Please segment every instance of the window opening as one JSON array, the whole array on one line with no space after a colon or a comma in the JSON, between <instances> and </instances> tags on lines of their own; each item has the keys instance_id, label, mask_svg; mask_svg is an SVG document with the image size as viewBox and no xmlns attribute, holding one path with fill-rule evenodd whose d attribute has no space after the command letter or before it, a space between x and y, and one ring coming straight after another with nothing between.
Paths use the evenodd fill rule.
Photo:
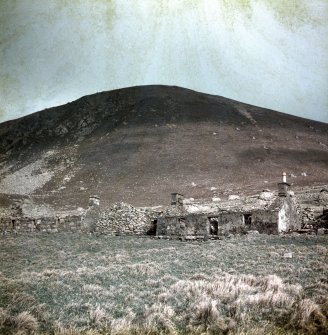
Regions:
<instances>
[{"instance_id":1,"label":"window opening","mask_svg":"<svg viewBox=\"0 0 328 335\"><path fill-rule=\"evenodd\" d=\"M252 217L251 214L244 214L244 221L245 225L251 225L252 221Z\"/></svg>"}]
</instances>

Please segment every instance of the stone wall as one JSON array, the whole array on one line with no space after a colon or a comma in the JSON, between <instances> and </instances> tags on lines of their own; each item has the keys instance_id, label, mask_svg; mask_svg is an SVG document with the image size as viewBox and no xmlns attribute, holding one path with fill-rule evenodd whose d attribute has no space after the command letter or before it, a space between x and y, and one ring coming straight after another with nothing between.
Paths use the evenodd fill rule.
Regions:
<instances>
[{"instance_id":1,"label":"stone wall","mask_svg":"<svg viewBox=\"0 0 328 335\"><path fill-rule=\"evenodd\" d=\"M156 220L154 217L154 213L146 209L138 209L130 205L123 203L119 203L113 205L109 210L101 211L98 206L91 206L85 211L84 215L73 215L62 217L45 217L35 218L12 216L0 217L0 231L2 234L11 233L46 232L54 232L65 231L69 232L80 231L88 233L94 233L114 235L155 235L156 231Z\"/></svg>"},{"instance_id":2,"label":"stone wall","mask_svg":"<svg viewBox=\"0 0 328 335\"><path fill-rule=\"evenodd\" d=\"M148 235L155 231L154 226L155 223L150 212L148 212L145 210L138 209L128 204L124 203L115 203L109 210L101 212L99 218L95 223L93 232L101 234L116 235Z\"/></svg>"},{"instance_id":3,"label":"stone wall","mask_svg":"<svg viewBox=\"0 0 328 335\"><path fill-rule=\"evenodd\" d=\"M192 239L191 236L198 238L215 238L215 236L226 236L232 234L242 234L254 229L261 233L278 234L278 210L273 211L263 210L257 210L250 213L233 212L233 213L226 212L209 215L199 214L186 214L183 216L163 216L158 218L157 231L157 235L170 238L182 238Z\"/></svg>"},{"instance_id":4,"label":"stone wall","mask_svg":"<svg viewBox=\"0 0 328 335\"><path fill-rule=\"evenodd\" d=\"M12 221L10 218L11 217L5 216L7 217L1 217L0 220L0 229L1 233L3 233L7 231L13 231L14 229Z\"/></svg>"},{"instance_id":5,"label":"stone wall","mask_svg":"<svg viewBox=\"0 0 328 335\"><path fill-rule=\"evenodd\" d=\"M184 239L206 239L209 237L210 223L208 217L203 215L195 214L188 214L190 215L178 216L162 216L158 218L156 235L159 237L177 238Z\"/></svg>"},{"instance_id":6,"label":"stone wall","mask_svg":"<svg viewBox=\"0 0 328 335\"><path fill-rule=\"evenodd\" d=\"M247 230L256 230L260 233L274 234L278 234L278 219L279 211L277 210L257 210L253 212L252 211L251 219L251 223L246 226Z\"/></svg>"},{"instance_id":7,"label":"stone wall","mask_svg":"<svg viewBox=\"0 0 328 335\"><path fill-rule=\"evenodd\" d=\"M175 237L180 235L179 231L178 218L179 217L172 217L166 216L164 217L159 217L157 223L157 230L156 235L158 236L162 236Z\"/></svg>"},{"instance_id":8,"label":"stone wall","mask_svg":"<svg viewBox=\"0 0 328 335\"><path fill-rule=\"evenodd\" d=\"M300 218L299 220L298 215L298 214L296 209L293 203L291 198L287 198L281 203L278 215L278 233L285 232L296 230L301 228Z\"/></svg>"},{"instance_id":9,"label":"stone wall","mask_svg":"<svg viewBox=\"0 0 328 335\"><path fill-rule=\"evenodd\" d=\"M218 223L218 235L223 235L221 236L227 235L233 233L241 233L245 231L245 225L243 215L242 213L222 213L219 218L220 219Z\"/></svg>"},{"instance_id":10,"label":"stone wall","mask_svg":"<svg viewBox=\"0 0 328 335\"><path fill-rule=\"evenodd\" d=\"M252 217L251 224L249 229L259 231L260 233L277 234L283 232L287 232L300 229L301 227L300 209L294 197L287 195L289 196L283 197L278 197L274 203L269 207L271 208L257 210L252 213Z\"/></svg>"},{"instance_id":11,"label":"stone wall","mask_svg":"<svg viewBox=\"0 0 328 335\"><path fill-rule=\"evenodd\" d=\"M261 208L254 209L252 206L244 206L247 211L240 210L236 210L236 206L231 208L231 210L222 210L217 212L199 213L188 214L186 208L177 208L173 207L163 212L162 216L158 218L157 236L166 236L170 238L181 238L184 236L208 236L213 238L216 236L226 236L230 234L241 234L252 230L256 230L261 233L274 234L301 229L301 224L299 207L295 198L286 193L286 196L278 197L272 202Z\"/></svg>"},{"instance_id":12,"label":"stone wall","mask_svg":"<svg viewBox=\"0 0 328 335\"><path fill-rule=\"evenodd\" d=\"M164 215L158 218L157 229L157 237L162 237L185 239L201 239L214 238L217 236L226 236L230 234L242 233L246 233L246 228L243 213L236 212L238 213L219 213L210 215L200 214L188 214L173 216L168 216Z\"/></svg>"},{"instance_id":13,"label":"stone wall","mask_svg":"<svg viewBox=\"0 0 328 335\"><path fill-rule=\"evenodd\" d=\"M81 216L67 216L60 218L47 217L37 218L29 218L25 217L19 218L0 218L0 230L2 234L11 233L19 233L42 232L57 232L62 231L69 232L73 232L81 230Z\"/></svg>"},{"instance_id":14,"label":"stone wall","mask_svg":"<svg viewBox=\"0 0 328 335\"><path fill-rule=\"evenodd\" d=\"M84 232L89 232L91 233L97 230L97 223L101 215L101 213L100 209L98 205L90 205L84 214L82 220L81 226L81 230Z\"/></svg>"}]
</instances>

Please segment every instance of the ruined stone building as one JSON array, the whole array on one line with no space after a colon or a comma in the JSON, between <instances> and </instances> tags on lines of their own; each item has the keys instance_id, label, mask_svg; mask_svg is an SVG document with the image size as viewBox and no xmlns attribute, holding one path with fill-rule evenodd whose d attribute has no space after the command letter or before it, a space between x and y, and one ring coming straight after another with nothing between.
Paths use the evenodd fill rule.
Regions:
<instances>
[{"instance_id":1,"label":"ruined stone building","mask_svg":"<svg viewBox=\"0 0 328 335\"><path fill-rule=\"evenodd\" d=\"M34 210L33 201L28 205L29 210L19 201L13 201L11 206L4 211L0 211L0 231L4 234L8 232L20 233L29 232L74 232L78 231L88 233L114 235L151 235L161 238L173 238L187 240L217 238L237 233L241 234L254 231L261 233L276 234L295 231L300 232L314 232L314 226L319 224L324 233L328 232L328 187L302 189L295 195L288 184L284 174L282 182L278 184L278 189L275 193L265 190L258 195L243 197L232 195L226 200L215 199L188 200L178 193L171 193L171 204L165 208L159 206L155 209L149 207L137 208L125 203L116 203L111 206L100 208L100 199L96 196L90 196L88 208L72 213L66 213L50 212L48 207L43 211L39 208Z\"/></svg>"},{"instance_id":2,"label":"ruined stone building","mask_svg":"<svg viewBox=\"0 0 328 335\"><path fill-rule=\"evenodd\" d=\"M241 199L237 196L235 200L222 201L217 203L199 204L198 206L194 203L184 204L182 200L182 195L176 193L172 194L171 206L166 209L158 218L156 236L163 237L177 238L189 240L196 239L205 239L237 233L244 233L255 230L261 233L268 233L277 234L301 229L301 223L299 209L292 192L290 190L290 186L285 180L278 184L278 195L276 196L266 190L258 196Z\"/></svg>"},{"instance_id":3,"label":"ruined stone building","mask_svg":"<svg viewBox=\"0 0 328 335\"><path fill-rule=\"evenodd\" d=\"M62 231L69 232L75 232L81 230L81 215L77 213L59 212L54 212L46 208L41 208L30 203L30 199L24 202L25 201L21 199L14 200L9 208L0 208L0 233L4 234L8 233L12 233L16 234L20 233L41 232L54 233ZM28 207L26 204L28 201ZM32 206L33 210L31 211Z\"/></svg>"}]
</instances>

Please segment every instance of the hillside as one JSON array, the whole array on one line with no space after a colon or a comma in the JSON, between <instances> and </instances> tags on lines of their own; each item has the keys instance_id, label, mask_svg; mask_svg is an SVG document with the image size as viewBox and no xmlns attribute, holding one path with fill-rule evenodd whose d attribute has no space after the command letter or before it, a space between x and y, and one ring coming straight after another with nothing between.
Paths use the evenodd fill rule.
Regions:
<instances>
[{"instance_id":1,"label":"hillside","mask_svg":"<svg viewBox=\"0 0 328 335\"><path fill-rule=\"evenodd\" d=\"M118 201L123 201L139 206L168 204L170 192L179 192L194 198L215 196L224 197L230 194L249 193L266 188L275 189L282 171L286 171L290 182L297 186L323 184L328 183L328 124L313 121L245 104L217 96L209 95L178 87L160 86L141 86L94 94L64 105L35 113L25 117L0 124L0 201L4 207L10 199L32 195L34 202L62 209L67 209L86 206L89 194L98 194L101 199L101 206L107 206Z\"/></svg>"}]
</instances>

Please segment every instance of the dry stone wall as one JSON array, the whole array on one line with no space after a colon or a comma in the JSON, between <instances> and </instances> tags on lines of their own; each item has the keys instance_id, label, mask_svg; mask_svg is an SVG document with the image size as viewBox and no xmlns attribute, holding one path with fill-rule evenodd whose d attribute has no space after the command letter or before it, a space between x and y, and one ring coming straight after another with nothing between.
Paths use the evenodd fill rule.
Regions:
<instances>
[{"instance_id":1,"label":"dry stone wall","mask_svg":"<svg viewBox=\"0 0 328 335\"><path fill-rule=\"evenodd\" d=\"M157 235L160 238L178 238L184 240L201 239L206 240L209 235L210 225L210 221L206 215L188 214L187 215L175 216L162 216L158 218Z\"/></svg>"},{"instance_id":2,"label":"dry stone wall","mask_svg":"<svg viewBox=\"0 0 328 335\"><path fill-rule=\"evenodd\" d=\"M80 231L88 233L94 233L114 235L151 235L156 233L154 214L150 209L138 209L126 203L115 203L109 210L101 211L98 206L90 206L83 215L73 215L62 217L49 216L35 217L25 217L17 214L13 215L0 216L0 232L4 235L10 233L19 233L42 232L53 233L62 231L69 232L73 232Z\"/></svg>"},{"instance_id":3,"label":"dry stone wall","mask_svg":"<svg viewBox=\"0 0 328 335\"><path fill-rule=\"evenodd\" d=\"M31 218L24 217L18 218L10 218L6 217L0 218L0 230L2 234L12 233L16 234L18 233L22 233L41 232L54 233L62 231L67 232L75 232L81 230L81 216L67 216L60 218L53 217Z\"/></svg>"},{"instance_id":4,"label":"dry stone wall","mask_svg":"<svg viewBox=\"0 0 328 335\"><path fill-rule=\"evenodd\" d=\"M274 234L278 234L278 224L277 226L279 210L257 210L252 213L252 218L251 223L248 228L248 230L255 230L261 233Z\"/></svg>"},{"instance_id":5,"label":"dry stone wall","mask_svg":"<svg viewBox=\"0 0 328 335\"><path fill-rule=\"evenodd\" d=\"M141 210L134 207L128 204L124 203L116 203L108 210L101 213L99 218L95 225L95 231L96 233L112 235L146 235L153 230L153 222L151 218L151 213L145 210Z\"/></svg>"}]
</instances>

